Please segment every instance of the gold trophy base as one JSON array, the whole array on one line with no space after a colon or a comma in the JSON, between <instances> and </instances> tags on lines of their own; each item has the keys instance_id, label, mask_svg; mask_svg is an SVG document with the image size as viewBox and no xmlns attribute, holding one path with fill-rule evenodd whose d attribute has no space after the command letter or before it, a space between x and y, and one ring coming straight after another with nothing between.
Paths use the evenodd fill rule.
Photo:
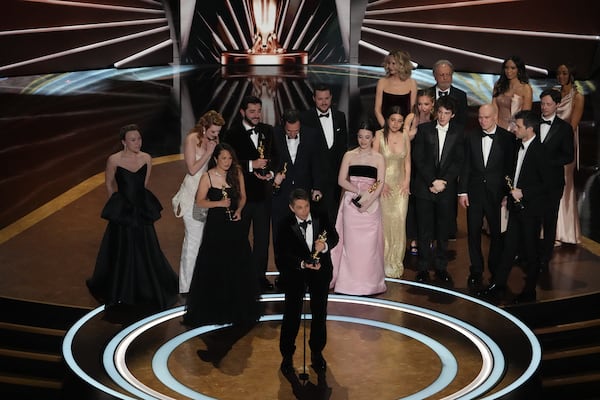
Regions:
<instances>
[{"instance_id":1,"label":"gold trophy base","mask_svg":"<svg viewBox=\"0 0 600 400\"><path fill-rule=\"evenodd\" d=\"M261 54L241 52L234 52L229 51L221 53L221 65L282 65L299 64L308 65L308 52L303 51L275 54Z\"/></svg>"}]
</instances>

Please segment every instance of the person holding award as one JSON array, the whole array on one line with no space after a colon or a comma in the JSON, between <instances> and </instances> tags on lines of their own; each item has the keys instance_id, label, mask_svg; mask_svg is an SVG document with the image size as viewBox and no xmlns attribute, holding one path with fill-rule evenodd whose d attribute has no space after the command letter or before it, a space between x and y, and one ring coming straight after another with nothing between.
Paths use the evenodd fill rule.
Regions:
<instances>
[{"instance_id":1,"label":"person holding award","mask_svg":"<svg viewBox=\"0 0 600 400\"><path fill-rule=\"evenodd\" d=\"M184 324L193 327L211 324L228 324L248 325L257 321L260 315L258 282L252 269L248 263L250 256L250 246L247 233L242 223L242 211L246 203L246 197L243 173L238 163L233 149L225 143L221 143L216 146L208 165L208 170L201 177L196 198L197 205L208 209L204 238L199 251L187 301L186 310L183 319Z\"/></svg>"},{"instance_id":2,"label":"person holding award","mask_svg":"<svg viewBox=\"0 0 600 400\"><path fill-rule=\"evenodd\" d=\"M340 204L336 221L336 229L340 238L338 245L331 250L333 269L333 278L330 286L335 292L356 295L369 295L381 293L386 290L384 268L384 242L382 220L379 198L385 183L385 163L383 155L373 149L374 136L374 128L367 122L361 122L357 135L359 146L344 155L337 181L344 191Z\"/></svg>"},{"instance_id":3,"label":"person holding award","mask_svg":"<svg viewBox=\"0 0 600 400\"><path fill-rule=\"evenodd\" d=\"M327 305L329 286L332 275L330 251L338 243L338 235L328 220L326 214L318 215L311 212L309 193L300 187L292 190L288 197L291 213L281 221L274 242L274 254L280 273L280 281L285 291L284 313L280 336L280 350L282 357L281 370L285 376L294 372L293 357L296 348L295 342L300 326L304 294L308 287L310 295L310 307L312 316L309 343L311 351L312 366L318 372L323 372L326 368L326 362L322 354L327 338L326 327Z\"/></svg>"}]
</instances>

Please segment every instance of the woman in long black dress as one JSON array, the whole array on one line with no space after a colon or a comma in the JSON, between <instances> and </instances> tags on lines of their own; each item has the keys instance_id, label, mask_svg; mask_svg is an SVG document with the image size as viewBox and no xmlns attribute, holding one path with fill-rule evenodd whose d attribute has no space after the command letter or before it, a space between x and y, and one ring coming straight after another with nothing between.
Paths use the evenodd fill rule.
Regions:
<instances>
[{"instance_id":1,"label":"woman in long black dress","mask_svg":"<svg viewBox=\"0 0 600 400\"><path fill-rule=\"evenodd\" d=\"M163 309L174 304L178 297L178 278L161 250L153 223L160 218L162 207L159 201L146 187L151 174L152 162L150 155L141 151L142 138L137 125L129 125L122 127L119 135L124 149L108 157L106 168L106 183L109 199L100 215L109 221L100 246L93 276L87 280L88 288L95 298L109 307L116 305L141 305L156 309Z\"/></svg>"},{"instance_id":2,"label":"woman in long black dress","mask_svg":"<svg viewBox=\"0 0 600 400\"><path fill-rule=\"evenodd\" d=\"M247 234L241 223L241 214L246 201L243 173L235 157L234 150L227 144L221 143L216 146L208 166L208 170L201 177L196 198L197 206L208 208L208 212L203 239L197 259L187 300L186 313L183 319L184 324L192 327L213 324L251 325L257 321L260 316L260 309L258 301L259 291L254 274L249 262L251 251Z\"/></svg>"}]
</instances>

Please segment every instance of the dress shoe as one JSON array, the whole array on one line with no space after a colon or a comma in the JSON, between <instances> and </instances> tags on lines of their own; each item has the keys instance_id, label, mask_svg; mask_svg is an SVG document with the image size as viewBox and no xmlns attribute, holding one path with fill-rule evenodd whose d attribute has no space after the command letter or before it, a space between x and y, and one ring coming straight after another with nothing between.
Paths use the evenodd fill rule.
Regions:
<instances>
[{"instance_id":1,"label":"dress shoe","mask_svg":"<svg viewBox=\"0 0 600 400\"><path fill-rule=\"evenodd\" d=\"M519 294L514 300L514 304L520 304L524 303L535 302L536 300L536 294L535 290L531 291L524 291Z\"/></svg>"},{"instance_id":2,"label":"dress shoe","mask_svg":"<svg viewBox=\"0 0 600 400\"><path fill-rule=\"evenodd\" d=\"M416 276L416 281L422 283L428 282L429 280L429 273L426 271L419 271Z\"/></svg>"},{"instance_id":3,"label":"dress shoe","mask_svg":"<svg viewBox=\"0 0 600 400\"><path fill-rule=\"evenodd\" d=\"M492 283L487 287L483 290L477 293L477 296L486 298L490 299L499 300L503 298L504 298L506 290L504 286L499 285L495 283Z\"/></svg>"},{"instance_id":4,"label":"dress shoe","mask_svg":"<svg viewBox=\"0 0 600 400\"><path fill-rule=\"evenodd\" d=\"M281 372L285 375L290 375L296 372L295 371L293 364L293 360L292 356L284 356L280 368Z\"/></svg>"},{"instance_id":5,"label":"dress shoe","mask_svg":"<svg viewBox=\"0 0 600 400\"><path fill-rule=\"evenodd\" d=\"M452 281L452 279L448 272L445 270L437 270L436 269L435 274L436 279L444 283L451 283Z\"/></svg>"},{"instance_id":6,"label":"dress shoe","mask_svg":"<svg viewBox=\"0 0 600 400\"><path fill-rule=\"evenodd\" d=\"M467 280L467 285L472 288L481 286L482 282L482 275L480 274L470 274Z\"/></svg>"},{"instance_id":7,"label":"dress shoe","mask_svg":"<svg viewBox=\"0 0 600 400\"><path fill-rule=\"evenodd\" d=\"M322 371L326 370L326 366L327 364L321 352L312 352L311 355L311 364L313 368L317 371Z\"/></svg>"}]
</instances>

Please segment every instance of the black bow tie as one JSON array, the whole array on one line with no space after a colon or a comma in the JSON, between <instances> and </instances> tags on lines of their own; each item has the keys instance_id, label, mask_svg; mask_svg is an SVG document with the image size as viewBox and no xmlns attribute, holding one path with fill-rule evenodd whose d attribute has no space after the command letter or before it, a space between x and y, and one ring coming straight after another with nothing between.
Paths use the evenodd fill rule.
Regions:
<instances>
[{"instance_id":1,"label":"black bow tie","mask_svg":"<svg viewBox=\"0 0 600 400\"><path fill-rule=\"evenodd\" d=\"M298 136L293 137L289 136L286 135L287 139L292 140L294 140L298 139Z\"/></svg>"},{"instance_id":2,"label":"black bow tie","mask_svg":"<svg viewBox=\"0 0 600 400\"><path fill-rule=\"evenodd\" d=\"M251 135L256 134L256 130L255 132L254 128L250 128L252 129L248 129L247 132L250 137Z\"/></svg>"},{"instance_id":3,"label":"black bow tie","mask_svg":"<svg viewBox=\"0 0 600 400\"><path fill-rule=\"evenodd\" d=\"M447 90L445 91L439 91L438 96L439 94L439 98L440 97L448 95L448 91Z\"/></svg>"},{"instance_id":4,"label":"black bow tie","mask_svg":"<svg viewBox=\"0 0 600 400\"><path fill-rule=\"evenodd\" d=\"M305 232L306 230L308 225L313 223L312 222L311 220L305 220L300 222L299 221L299 225Z\"/></svg>"},{"instance_id":5,"label":"black bow tie","mask_svg":"<svg viewBox=\"0 0 600 400\"><path fill-rule=\"evenodd\" d=\"M495 133L493 134L488 133L484 131L482 133L482 137L489 137L490 139L494 139L495 135Z\"/></svg>"},{"instance_id":6,"label":"black bow tie","mask_svg":"<svg viewBox=\"0 0 600 400\"><path fill-rule=\"evenodd\" d=\"M327 118L329 117L329 113L324 113L326 114L319 114L319 118L323 118L321 117Z\"/></svg>"},{"instance_id":7,"label":"black bow tie","mask_svg":"<svg viewBox=\"0 0 600 400\"><path fill-rule=\"evenodd\" d=\"M519 142L519 147L520 149L524 149L524 144L521 142Z\"/></svg>"},{"instance_id":8,"label":"black bow tie","mask_svg":"<svg viewBox=\"0 0 600 400\"><path fill-rule=\"evenodd\" d=\"M551 125L552 123L552 121L550 120L546 120L542 119L540 122L540 124L546 124Z\"/></svg>"}]
</instances>

